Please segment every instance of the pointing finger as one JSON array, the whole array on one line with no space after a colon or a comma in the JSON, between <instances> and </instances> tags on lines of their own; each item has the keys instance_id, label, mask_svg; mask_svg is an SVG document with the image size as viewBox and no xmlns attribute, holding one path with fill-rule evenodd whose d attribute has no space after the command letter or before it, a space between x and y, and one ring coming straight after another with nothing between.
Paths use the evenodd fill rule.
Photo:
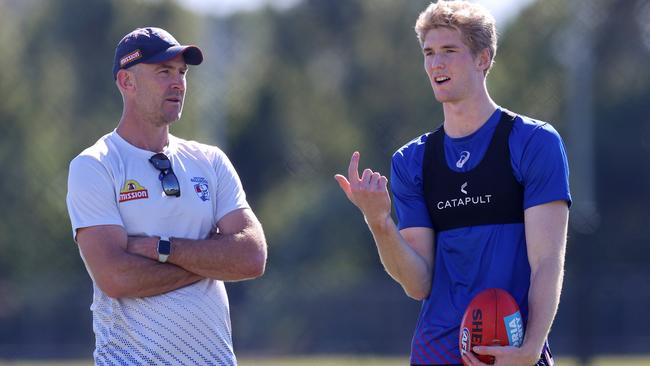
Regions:
<instances>
[{"instance_id":1,"label":"pointing finger","mask_svg":"<svg viewBox=\"0 0 650 366\"><path fill-rule=\"evenodd\" d=\"M359 152L355 151L352 155L349 166L348 175L349 178L351 183L356 183L360 180L358 170L360 156Z\"/></svg>"}]
</instances>

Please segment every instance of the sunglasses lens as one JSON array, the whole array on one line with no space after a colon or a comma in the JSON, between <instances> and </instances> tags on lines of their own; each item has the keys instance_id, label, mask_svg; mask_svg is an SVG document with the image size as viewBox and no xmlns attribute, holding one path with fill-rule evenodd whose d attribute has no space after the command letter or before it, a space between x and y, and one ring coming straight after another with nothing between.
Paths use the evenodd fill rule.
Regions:
<instances>
[{"instance_id":1,"label":"sunglasses lens","mask_svg":"<svg viewBox=\"0 0 650 366\"><path fill-rule=\"evenodd\" d=\"M180 197L180 186L177 178L172 169L170 161L166 155L162 153L157 153L149 159L150 163L154 166L154 168L160 171L159 177L164 193L168 196L173 196Z\"/></svg>"},{"instance_id":2,"label":"sunglasses lens","mask_svg":"<svg viewBox=\"0 0 650 366\"><path fill-rule=\"evenodd\" d=\"M180 196L180 188L179 183L177 178L173 172L166 173L168 174L163 174L161 178L161 182L163 189L164 193L168 196Z\"/></svg>"}]
</instances>

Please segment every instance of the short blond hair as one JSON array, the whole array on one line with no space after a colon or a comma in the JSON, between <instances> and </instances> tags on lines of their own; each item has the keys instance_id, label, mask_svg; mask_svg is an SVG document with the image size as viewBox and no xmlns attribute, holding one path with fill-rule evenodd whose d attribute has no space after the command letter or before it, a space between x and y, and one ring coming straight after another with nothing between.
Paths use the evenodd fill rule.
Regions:
<instances>
[{"instance_id":1,"label":"short blond hair","mask_svg":"<svg viewBox=\"0 0 650 366\"><path fill-rule=\"evenodd\" d=\"M490 66L485 70L486 74L493 65L497 49L497 35L494 17L483 6L467 1L447 1L439 0L438 2L432 3L419 15L414 28L421 46L424 44L424 40L428 31L440 27L456 29L460 31L464 42L475 57L484 49L487 48L490 53Z\"/></svg>"}]
</instances>

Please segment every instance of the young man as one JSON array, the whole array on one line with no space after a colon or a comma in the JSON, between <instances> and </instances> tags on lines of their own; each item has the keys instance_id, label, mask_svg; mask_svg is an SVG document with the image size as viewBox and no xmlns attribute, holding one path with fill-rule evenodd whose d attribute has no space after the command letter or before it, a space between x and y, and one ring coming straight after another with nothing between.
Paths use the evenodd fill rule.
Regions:
<instances>
[{"instance_id":1,"label":"young man","mask_svg":"<svg viewBox=\"0 0 650 366\"><path fill-rule=\"evenodd\" d=\"M259 277L264 272L266 257L266 241L260 224L249 207L237 173L225 154L219 148L177 138L169 133L169 126L181 117L186 88L187 64L199 65L204 57L197 46L182 46L167 32L159 28L139 28L126 35L117 45L112 73L124 102L123 113L116 129L104 136L74 159L70 164L67 203L75 239L93 283L93 328L96 336L95 363L99 365L150 365L159 364L188 365L236 365L232 343L228 301L223 281L235 281Z\"/></svg>"},{"instance_id":2,"label":"young man","mask_svg":"<svg viewBox=\"0 0 650 366\"><path fill-rule=\"evenodd\" d=\"M411 365L483 365L471 351L461 355L458 346L459 327L463 313L472 298L482 290L495 287L506 289L517 300L526 323L525 338L520 347L474 347L474 353L496 356L496 365L548 365L553 363L546 340L558 306L562 284L568 214L570 202L567 161L561 138L550 124L516 115L496 105L487 92L486 77L496 53L496 32L493 17L483 8L467 1L438 1L420 14L415 27L423 52L425 70L437 100L443 105L444 121L442 127L432 133L419 136L398 150L392 158L391 185L399 225L393 223L386 177L367 168L359 178L359 152L352 155L347 178L339 174L335 177L345 194L362 212L375 240L383 264L391 276L402 285L408 295L423 302L412 345Z\"/></svg>"}]
</instances>

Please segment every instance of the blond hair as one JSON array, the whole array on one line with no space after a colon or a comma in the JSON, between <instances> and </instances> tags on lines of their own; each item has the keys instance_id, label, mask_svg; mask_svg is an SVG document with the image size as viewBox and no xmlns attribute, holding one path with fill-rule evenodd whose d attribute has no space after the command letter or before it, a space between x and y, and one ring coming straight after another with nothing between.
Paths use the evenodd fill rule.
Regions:
<instances>
[{"instance_id":1,"label":"blond hair","mask_svg":"<svg viewBox=\"0 0 650 366\"><path fill-rule=\"evenodd\" d=\"M488 48L490 55L490 64L485 71L487 73L493 64L497 49L497 35L494 17L483 6L466 1L446 1L440 0L436 3L432 3L419 15L414 28L421 46L423 45L425 37L428 31L440 27L456 29L460 31L465 45L467 45L474 56L477 56L483 49Z\"/></svg>"}]
</instances>

